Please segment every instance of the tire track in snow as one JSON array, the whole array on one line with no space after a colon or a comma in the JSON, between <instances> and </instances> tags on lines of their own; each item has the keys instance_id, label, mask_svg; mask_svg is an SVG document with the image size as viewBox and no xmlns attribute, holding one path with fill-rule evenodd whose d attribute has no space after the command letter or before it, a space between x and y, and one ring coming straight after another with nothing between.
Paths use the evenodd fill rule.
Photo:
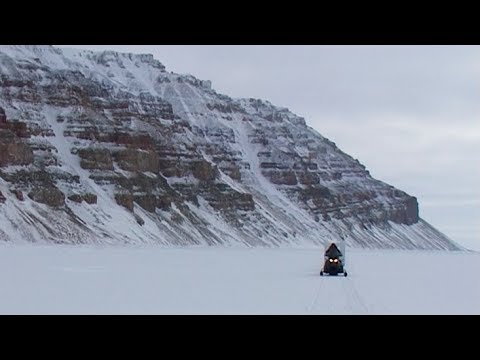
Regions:
<instances>
[{"instance_id":1,"label":"tire track in snow","mask_svg":"<svg viewBox=\"0 0 480 360\"><path fill-rule=\"evenodd\" d=\"M352 314L369 314L369 309L359 291L354 280L355 278L350 276L345 279L346 281L344 285L345 291L349 293L349 298L354 301L357 306L356 307L352 306L350 308ZM351 266L345 271L356 273L355 267L352 263Z\"/></svg>"},{"instance_id":2,"label":"tire track in snow","mask_svg":"<svg viewBox=\"0 0 480 360\"><path fill-rule=\"evenodd\" d=\"M312 301L311 301L310 305L306 306L307 313L311 313L317 302L319 298L319 296L321 292L322 286L323 288L324 283L323 279L320 279L320 281Z\"/></svg>"},{"instance_id":3,"label":"tire track in snow","mask_svg":"<svg viewBox=\"0 0 480 360\"><path fill-rule=\"evenodd\" d=\"M342 276L331 277L327 275L319 279L319 282L312 300L309 305L306 306L307 313L317 312L331 314L369 314L369 309L357 288L354 281L350 278L345 278Z\"/></svg>"},{"instance_id":4,"label":"tire track in snow","mask_svg":"<svg viewBox=\"0 0 480 360\"><path fill-rule=\"evenodd\" d=\"M359 293L354 282L351 278L347 278L343 283L343 288L347 296L348 306L352 314L369 314L368 308L365 303L363 299Z\"/></svg>"},{"instance_id":5,"label":"tire track in snow","mask_svg":"<svg viewBox=\"0 0 480 360\"><path fill-rule=\"evenodd\" d=\"M341 307L341 303L345 300L344 294L345 292L342 288L342 286L337 283L338 280L342 281L344 280L326 275L324 277L320 277L316 292L309 306L306 307L308 313L335 314L344 312Z\"/></svg>"}]
</instances>

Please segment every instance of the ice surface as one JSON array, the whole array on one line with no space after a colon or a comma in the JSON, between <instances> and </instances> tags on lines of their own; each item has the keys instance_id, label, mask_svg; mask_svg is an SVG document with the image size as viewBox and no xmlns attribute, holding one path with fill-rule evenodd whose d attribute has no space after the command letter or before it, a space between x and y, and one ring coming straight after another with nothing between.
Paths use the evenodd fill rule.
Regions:
<instances>
[{"instance_id":1,"label":"ice surface","mask_svg":"<svg viewBox=\"0 0 480 360\"><path fill-rule=\"evenodd\" d=\"M359 314L480 314L480 254L471 252L383 250L349 250L348 277L320 277L319 272L323 259L323 248L287 249L256 249L213 247L183 248L139 247L77 247L42 245L1 245L0 250L0 314Z\"/></svg>"}]
</instances>

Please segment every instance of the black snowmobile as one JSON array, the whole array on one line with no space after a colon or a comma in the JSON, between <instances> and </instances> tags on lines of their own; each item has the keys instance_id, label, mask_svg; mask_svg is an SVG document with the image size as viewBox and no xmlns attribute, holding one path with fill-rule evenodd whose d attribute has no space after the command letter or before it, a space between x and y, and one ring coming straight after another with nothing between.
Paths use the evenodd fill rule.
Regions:
<instances>
[{"instance_id":1,"label":"black snowmobile","mask_svg":"<svg viewBox=\"0 0 480 360\"><path fill-rule=\"evenodd\" d=\"M331 243L325 252L325 262L323 268L320 272L320 276L323 276L325 274L336 276L343 273L345 277L348 275L344 268L344 254L340 251L335 243Z\"/></svg>"}]
</instances>

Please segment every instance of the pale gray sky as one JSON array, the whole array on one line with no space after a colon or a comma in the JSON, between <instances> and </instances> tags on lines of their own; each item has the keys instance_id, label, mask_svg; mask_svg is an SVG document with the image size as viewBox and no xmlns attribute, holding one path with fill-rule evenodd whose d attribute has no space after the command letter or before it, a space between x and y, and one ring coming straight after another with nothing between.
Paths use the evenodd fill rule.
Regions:
<instances>
[{"instance_id":1,"label":"pale gray sky","mask_svg":"<svg viewBox=\"0 0 480 360\"><path fill-rule=\"evenodd\" d=\"M307 124L334 142L344 151L356 158L368 168L373 176L418 197L420 204L420 216L456 241L472 249L480 250L480 189L477 184L480 174L480 46L280 46L140 45L60 45L58 46L98 50L110 49L127 52L151 53L166 66L168 71L191 74L203 80L212 80L213 86L218 92L234 97L260 98L285 107L306 118Z\"/></svg>"}]
</instances>

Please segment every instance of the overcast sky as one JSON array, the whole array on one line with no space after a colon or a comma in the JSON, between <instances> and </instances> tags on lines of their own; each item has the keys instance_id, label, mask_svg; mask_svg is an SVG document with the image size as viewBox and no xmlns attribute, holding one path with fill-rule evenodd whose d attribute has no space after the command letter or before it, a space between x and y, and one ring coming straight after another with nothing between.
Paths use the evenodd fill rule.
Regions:
<instances>
[{"instance_id":1,"label":"overcast sky","mask_svg":"<svg viewBox=\"0 0 480 360\"><path fill-rule=\"evenodd\" d=\"M420 216L454 240L472 249L480 250L480 177L480 46L232 46L84 45L59 45L61 46L99 50L108 49L139 53L151 53L166 66L168 71L191 74L203 80L212 80L214 89L232 97L260 98L285 107L305 118L308 124L366 166L374 177L401 189L418 198L420 205Z\"/></svg>"}]
</instances>

